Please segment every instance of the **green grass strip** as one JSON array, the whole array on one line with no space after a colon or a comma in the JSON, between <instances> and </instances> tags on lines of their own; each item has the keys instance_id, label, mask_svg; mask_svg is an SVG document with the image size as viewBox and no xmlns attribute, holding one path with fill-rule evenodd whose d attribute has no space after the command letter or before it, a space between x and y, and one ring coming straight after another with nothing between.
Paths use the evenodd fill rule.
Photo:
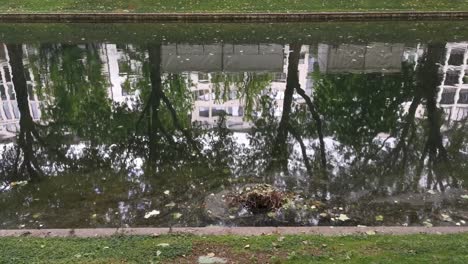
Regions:
<instances>
[{"instance_id":1,"label":"green grass strip","mask_svg":"<svg viewBox=\"0 0 468 264\"><path fill-rule=\"evenodd\" d=\"M39 0L0 0L0 12L137 12L141 13L148 12L205 12L209 13L220 12L237 12L241 13L258 12L312 12L335 11L390 11L407 10L416 11L437 11L441 10L446 11L457 11L468 10L468 0L98 0Z\"/></svg>"}]
</instances>

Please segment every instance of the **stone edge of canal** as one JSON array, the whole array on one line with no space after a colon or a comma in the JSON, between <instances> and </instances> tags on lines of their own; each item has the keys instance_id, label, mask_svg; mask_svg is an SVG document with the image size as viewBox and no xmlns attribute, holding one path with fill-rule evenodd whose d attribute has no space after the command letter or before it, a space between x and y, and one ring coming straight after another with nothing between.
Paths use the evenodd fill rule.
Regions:
<instances>
[{"instance_id":1,"label":"stone edge of canal","mask_svg":"<svg viewBox=\"0 0 468 264\"><path fill-rule=\"evenodd\" d=\"M432 234L445 234L468 233L468 227L457 227L453 226L439 227L405 227L397 226L339 227L322 226L318 227L200 227L192 228L188 227L184 228L99 228L77 229L22 229L0 230L0 237L17 237L21 236L44 237L106 237L116 235L144 235L155 236L171 234L187 234L203 236L208 235L236 235L247 236L270 235L315 235L332 236L377 234L386 235Z\"/></svg>"},{"instance_id":2,"label":"stone edge of canal","mask_svg":"<svg viewBox=\"0 0 468 264\"><path fill-rule=\"evenodd\" d=\"M33 22L118 22L288 22L329 21L384 20L397 20L458 19L468 19L468 11L394 11L390 12L321 12L287 13L0 13L0 22L22 22L26 23Z\"/></svg>"}]
</instances>

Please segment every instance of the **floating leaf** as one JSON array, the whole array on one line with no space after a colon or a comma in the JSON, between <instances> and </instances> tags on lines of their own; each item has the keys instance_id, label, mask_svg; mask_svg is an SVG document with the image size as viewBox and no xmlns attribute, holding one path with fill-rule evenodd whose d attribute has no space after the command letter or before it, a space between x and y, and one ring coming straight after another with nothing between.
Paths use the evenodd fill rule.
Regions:
<instances>
[{"instance_id":1,"label":"floating leaf","mask_svg":"<svg viewBox=\"0 0 468 264\"><path fill-rule=\"evenodd\" d=\"M165 207L174 207L177 205L173 202L170 203L165 205Z\"/></svg>"},{"instance_id":2,"label":"floating leaf","mask_svg":"<svg viewBox=\"0 0 468 264\"><path fill-rule=\"evenodd\" d=\"M10 185L11 187L20 186L24 186L28 184L28 181L18 181L14 182L11 182Z\"/></svg>"},{"instance_id":3,"label":"floating leaf","mask_svg":"<svg viewBox=\"0 0 468 264\"><path fill-rule=\"evenodd\" d=\"M382 215L377 215L375 218L376 221L383 221L384 220L384 216Z\"/></svg>"},{"instance_id":4,"label":"floating leaf","mask_svg":"<svg viewBox=\"0 0 468 264\"><path fill-rule=\"evenodd\" d=\"M171 245L167 243L161 243L156 245L159 247L168 247Z\"/></svg>"},{"instance_id":5,"label":"floating leaf","mask_svg":"<svg viewBox=\"0 0 468 264\"><path fill-rule=\"evenodd\" d=\"M156 216L160 214L160 211L156 210L154 210L145 214L144 218L147 219L151 217Z\"/></svg>"},{"instance_id":6,"label":"floating leaf","mask_svg":"<svg viewBox=\"0 0 468 264\"><path fill-rule=\"evenodd\" d=\"M163 192L165 195L169 195L171 193L169 192L171 191L167 190Z\"/></svg>"},{"instance_id":7,"label":"floating leaf","mask_svg":"<svg viewBox=\"0 0 468 264\"><path fill-rule=\"evenodd\" d=\"M36 219L40 217L42 215L40 213L36 213L32 215L32 218Z\"/></svg>"},{"instance_id":8,"label":"floating leaf","mask_svg":"<svg viewBox=\"0 0 468 264\"><path fill-rule=\"evenodd\" d=\"M423 222L423 225L426 227L431 227L434 225L429 221L431 220L427 220Z\"/></svg>"},{"instance_id":9,"label":"floating leaf","mask_svg":"<svg viewBox=\"0 0 468 264\"><path fill-rule=\"evenodd\" d=\"M452 219L449 215L445 214L441 214L442 220L448 222L452 221Z\"/></svg>"},{"instance_id":10,"label":"floating leaf","mask_svg":"<svg viewBox=\"0 0 468 264\"><path fill-rule=\"evenodd\" d=\"M176 220L182 217L182 214L180 213L174 213L172 216L174 217L172 218Z\"/></svg>"},{"instance_id":11,"label":"floating leaf","mask_svg":"<svg viewBox=\"0 0 468 264\"><path fill-rule=\"evenodd\" d=\"M340 214L340 215L337 219L341 221L346 221L351 219L345 214Z\"/></svg>"}]
</instances>

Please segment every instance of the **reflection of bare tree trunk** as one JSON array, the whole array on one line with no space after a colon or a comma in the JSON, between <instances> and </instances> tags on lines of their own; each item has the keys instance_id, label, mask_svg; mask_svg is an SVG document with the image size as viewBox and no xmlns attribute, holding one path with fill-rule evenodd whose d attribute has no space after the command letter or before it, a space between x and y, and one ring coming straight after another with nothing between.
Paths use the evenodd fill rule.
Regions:
<instances>
[{"instance_id":1,"label":"reflection of bare tree trunk","mask_svg":"<svg viewBox=\"0 0 468 264\"><path fill-rule=\"evenodd\" d=\"M302 96L306 102L314 120L316 124L316 131L319 138L320 147L321 159L322 168L325 170L326 168L326 163L327 165L325 146L324 139L322 122L320 116L316 110L316 108L309 96L306 95L305 91L298 86L296 89L298 93L298 94Z\"/></svg>"},{"instance_id":2,"label":"reflection of bare tree trunk","mask_svg":"<svg viewBox=\"0 0 468 264\"><path fill-rule=\"evenodd\" d=\"M439 187L443 192L444 188L441 177L441 166L444 167L449 166L447 152L443 144L443 140L441 132L442 118L441 110L437 108L437 104L436 100L437 96L437 88L441 81L441 77L438 71L439 65L436 63L440 63L442 57L445 52L445 48L443 45L431 44L428 47L428 59L431 63L427 69L429 74L423 80L424 95L426 102L428 133L427 143L429 158L434 168L434 173Z\"/></svg>"},{"instance_id":3,"label":"reflection of bare tree trunk","mask_svg":"<svg viewBox=\"0 0 468 264\"><path fill-rule=\"evenodd\" d=\"M441 131L442 121L442 113L437 107L437 87L440 85L442 76L439 73L439 64L443 59L445 52L445 46L441 44L429 44L428 47L427 52L422 62L418 76L420 83L418 86L419 92L425 100L426 102L427 128L428 134L421 157L419 167L421 167L424 163L424 159L429 155L428 174L428 183L429 185L435 175L440 189L444 190L440 173L441 168L450 167L447 151L443 143L443 139ZM422 170L423 169L419 168L413 184L415 186L419 180Z\"/></svg>"},{"instance_id":4,"label":"reflection of bare tree trunk","mask_svg":"<svg viewBox=\"0 0 468 264\"><path fill-rule=\"evenodd\" d=\"M148 46L149 63L150 69L151 91L149 101L143 111L142 115L137 123L139 123L144 116L149 113L148 117L149 151L149 157L150 163L154 164L157 160L158 146L158 133L159 131L170 144L174 145L175 143L171 135L166 130L160 119L160 117L162 102L168 110L175 128L179 130L184 136L189 144L198 152L198 146L188 131L181 124L176 111L169 99L164 93L163 88L161 74L161 46L159 45Z\"/></svg>"},{"instance_id":5,"label":"reflection of bare tree trunk","mask_svg":"<svg viewBox=\"0 0 468 264\"><path fill-rule=\"evenodd\" d=\"M30 112L28 96L27 82L25 76L25 71L23 63L23 55L22 46L18 44L12 44L7 46L12 71L13 85L14 85L18 108L20 113L20 130L17 145L18 145L17 156L15 163L15 169L17 169L18 167L20 152L23 152L23 160L17 171L16 175L27 172L31 179L37 179L42 172L38 164L33 147L35 140L40 140L39 136L32 118Z\"/></svg>"},{"instance_id":6,"label":"reflection of bare tree trunk","mask_svg":"<svg viewBox=\"0 0 468 264\"><path fill-rule=\"evenodd\" d=\"M159 119L159 111L161 99L160 94L162 84L161 75L161 49L160 44L156 46L151 46L148 48L149 58L150 75L151 85L151 91L149 100L149 104L147 105L149 114L147 118L148 118L149 151L149 160L153 167L156 163L158 150L157 151L158 137L158 128L162 128Z\"/></svg>"},{"instance_id":7,"label":"reflection of bare tree trunk","mask_svg":"<svg viewBox=\"0 0 468 264\"><path fill-rule=\"evenodd\" d=\"M273 162L277 162L281 165L282 169L287 169L287 160L289 155L288 150L287 139L291 125L290 124L290 116L292 109L294 91L299 82L298 70L298 66L300 57L300 45L291 45L290 49L294 50L289 54L288 65L288 72L285 92L284 94L282 114L272 152ZM304 160L306 160L308 156L303 156ZM294 137L299 137L299 134ZM305 152L303 150L303 155Z\"/></svg>"},{"instance_id":8,"label":"reflection of bare tree trunk","mask_svg":"<svg viewBox=\"0 0 468 264\"><path fill-rule=\"evenodd\" d=\"M288 78L287 84L284 96L282 116L279 124L278 129L277 135L274 143L273 150L273 158L281 160L282 163L288 157L287 144L288 128L290 125L289 119L292 108L292 103L293 99L294 89L290 82L290 75L295 75L289 73L287 78ZM289 60L291 63L291 57L293 57L292 53Z\"/></svg>"},{"instance_id":9,"label":"reflection of bare tree trunk","mask_svg":"<svg viewBox=\"0 0 468 264\"><path fill-rule=\"evenodd\" d=\"M320 116L317 111L315 106L311 99L300 86L298 71L299 58L300 58L301 44L291 44L290 47L293 51L290 55L295 54L293 60L290 59L288 67L288 82L290 86L294 87L298 94L305 100L311 114L316 124L316 131L319 139L322 169L326 169L326 155L324 139L322 123Z\"/></svg>"},{"instance_id":10,"label":"reflection of bare tree trunk","mask_svg":"<svg viewBox=\"0 0 468 264\"><path fill-rule=\"evenodd\" d=\"M308 171L311 172L311 167L306 152L306 147L299 134L291 125L290 120L294 91L303 97L306 102L314 120L315 120L317 128L317 133L319 138L322 168L326 170L326 158L324 138L322 130L322 122L311 99L300 86L298 69L300 57L301 44L291 44L290 47L291 51L289 55L288 64L288 71L286 87L283 104L282 116L279 124L278 131L272 152L274 159L283 164L287 162L288 152L286 141L289 133L297 140L300 146L305 165Z\"/></svg>"}]
</instances>

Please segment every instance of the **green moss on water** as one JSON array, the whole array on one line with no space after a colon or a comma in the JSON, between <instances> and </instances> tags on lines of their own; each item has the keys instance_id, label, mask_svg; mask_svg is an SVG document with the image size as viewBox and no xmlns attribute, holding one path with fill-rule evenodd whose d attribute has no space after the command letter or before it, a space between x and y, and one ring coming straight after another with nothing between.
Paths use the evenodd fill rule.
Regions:
<instances>
[{"instance_id":1,"label":"green moss on water","mask_svg":"<svg viewBox=\"0 0 468 264\"><path fill-rule=\"evenodd\" d=\"M275 43L279 44L300 43L308 44L321 43L359 43L380 42L413 44L418 43L462 41L468 39L468 28L465 21L383 21L379 22L326 22L302 23L147 23L85 24L87 23L69 24L32 23L28 24L0 23L0 34L3 43L80 43L101 42L133 44L162 43L184 43L195 44L218 43Z\"/></svg>"},{"instance_id":2,"label":"green moss on water","mask_svg":"<svg viewBox=\"0 0 468 264\"><path fill-rule=\"evenodd\" d=\"M216 252L216 247L222 247L229 250L230 254L229 259L233 260L250 255L261 254L270 258L271 262L280 263L427 263L468 263L468 234L455 234L453 235L417 235L395 236L382 235L372 236L341 236L329 237L305 235L294 235L282 237L273 235L246 237L238 236L210 236L206 237L190 236L162 236L158 237L136 236L128 236L104 238L36 238L25 237L17 238L0 238L0 263L155 263L165 263L179 258L188 259L210 252L193 251L197 244Z\"/></svg>"}]
</instances>

